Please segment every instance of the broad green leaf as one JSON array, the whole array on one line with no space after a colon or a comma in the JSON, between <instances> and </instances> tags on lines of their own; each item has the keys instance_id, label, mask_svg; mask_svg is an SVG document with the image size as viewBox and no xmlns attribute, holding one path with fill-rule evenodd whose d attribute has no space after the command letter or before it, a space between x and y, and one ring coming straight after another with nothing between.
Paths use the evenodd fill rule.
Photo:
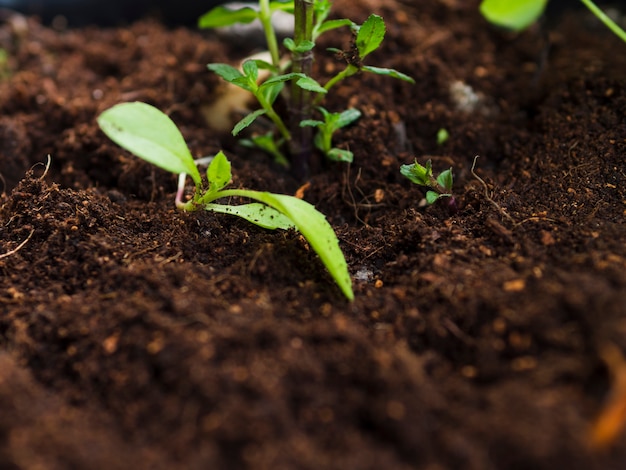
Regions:
<instances>
[{"instance_id":1,"label":"broad green leaf","mask_svg":"<svg viewBox=\"0 0 626 470\"><path fill-rule=\"evenodd\" d=\"M368 18L360 27L357 34L356 43L360 58L362 59L378 48L383 41L386 29L383 19L380 16L372 14Z\"/></svg>"},{"instance_id":2,"label":"broad green leaf","mask_svg":"<svg viewBox=\"0 0 626 470\"><path fill-rule=\"evenodd\" d=\"M276 209L291 220L309 243L312 249L316 252L331 275L345 296L350 300L354 299L352 283L344 256L339 246L339 242L335 233L323 214L316 210L314 206L305 201L291 196L247 190L235 190L238 195L260 201ZM229 193L233 193L232 189Z\"/></svg>"},{"instance_id":3,"label":"broad green leaf","mask_svg":"<svg viewBox=\"0 0 626 470\"><path fill-rule=\"evenodd\" d=\"M212 160L207 170L207 177L209 184L209 191L216 192L228 185L232 177L231 170L231 164L222 151L219 151Z\"/></svg>"},{"instance_id":4,"label":"broad green leaf","mask_svg":"<svg viewBox=\"0 0 626 470\"><path fill-rule=\"evenodd\" d=\"M480 6L480 12L490 23L515 31L521 31L537 21L545 9L548 0L483 0Z\"/></svg>"},{"instance_id":5,"label":"broad green leaf","mask_svg":"<svg viewBox=\"0 0 626 470\"><path fill-rule=\"evenodd\" d=\"M122 147L141 158L167 171L178 174L183 173L189 174L196 185L201 185L201 178L192 156L182 135L172 120L158 109L145 103L137 102L118 104L105 111L98 117L97 122L104 133L115 142Z\"/></svg>"},{"instance_id":6,"label":"broad green leaf","mask_svg":"<svg viewBox=\"0 0 626 470\"><path fill-rule=\"evenodd\" d=\"M243 74L236 68L230 65L222 63L213 63L206 65L209 69L217 74L227 82L231 82L238 78L243 77Z\"/></svg>"},{"instance_id":7,"label":"broad green leaf","mask_svg":"<svg viewBox=\"0 0 626 470\"><path fill-rule=\"evenodd\" d=\"M325 154L330 160L340 162L346 162L350 163L353 162L354 156L351 151L337 148L333 148Z\"/></svg>"},{"instance_id":8,"label":"broad green leaf","mask_svg":"<svg viewBox=\"0 0 626 470\"><path fill-rule=\"evenodd\" d=\"M365 65L361 67L361 70L379 75L387 76L405 81L415 85L415 80L409 76L398 71L397 70Z\"/></svg>"},{"instance_id":9,"label":"broad green leaf","mask_svg":"<svg viewBox=\"0 0 626 470\"><path fill-rule=\"evenodd\" d=\"M449 191L453 190L452 189L453 183L453 179L452 168L446 170L439 174L440 175L436 178L438 183Z\"/></svg>"},{"instance_id":10,"label":"broad green leaf","mask_svg":"<svg viewBox=\"0 0 626 470\"><path fill-rule=\"evenodd\" d=\"M316 93L325 94L327 93L327 90L318 83L317 81L310 77L304 76L296 81L296 85L301 88L305 90L311 91Z\"/></svg>"},{"instance_id":11,"label":"broad green leaf","mask_svg":"<svg viewBox=\"0 0 626 470\"><path fill-rule=\"evenodd\" d=\"M262 109L259 109L251 113L246 116L235 125L232 131L232 136L237 136L240 132L251 124L260 116L266 113L266 110Z\"/></svg>"},{"instance_id":12,"label":"broad green leaf","mask_svg":"<svg viewBox=\"0 0 626 470\"><path fill-rule=\"evenodd\" d=\"M222 6L217 6L200 17L198 23L198 27L207 29L212 28L224 27L239 23L248 24L258 18L259 14L253 8L245 7L234 10L234 9Z\"/></svg>"},{"instance_id":13,"label":"broad green leaf","mask_svg":"<svg viewBox=\"0 0 626 470\"><path fill-rule=\"evenodd\" d=\"M350 108L340 113L339 118L336 123L337 128L342 128L349 125L360 118L362 114L359 110L354 108Z\"/></svg>"},{"instance_id":14,"label":"broad green leaf","mask_svg":"<svg viewBox=\"0 0 626 470\"><path fill-rule=\"evenodd\" d=\"M224 205L211 203L205 206L205 210L234 215L242 218L260 227L272 230L279 229L287 230L295 227L294 223L287 217L275 209L265 204L259 203L254 203L239 205Z\"/></svg>"}]
</instances>

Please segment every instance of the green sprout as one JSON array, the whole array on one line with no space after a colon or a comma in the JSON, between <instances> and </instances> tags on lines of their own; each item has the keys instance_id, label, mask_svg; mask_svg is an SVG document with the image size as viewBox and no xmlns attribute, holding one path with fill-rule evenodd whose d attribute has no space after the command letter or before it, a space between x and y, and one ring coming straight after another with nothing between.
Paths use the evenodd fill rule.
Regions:
<instances>
[{"instance_id":1,"label":"green sprout","mask_svg":"<svg viewBox=\"0 0 626 470\"><path fill-rule=\"evenodd\" d=\"M321 107L317 107L324 119L324 121L310 119L301 121L300 126L306 126L315 127L319 130L314 139L315 146L325 154L331 160L336 161L353 162L353 153L348 150L336 148L332 147L332 138L334 133L339 129L349 125L361 117L361 113L358 109L351 108L340 113L332 113Z\"/></svg>"},{"instance_id":2,"label":"green sprout","mask_svg":"<svg viewBox=\"0 0 626 470\"><path fill-rule=\"evenodd\" d=\"M520 31L525 29L537 21L544 11L547 4L548 0L483 0L480 6L480 11L487 20L492 23L514 31ZM591 0L580 0L584 5L617 36L626 43L626 32L621 28L612 20Z\"/></svg>"},{"instance_id":3,"label":"green sprout","mask_svg":"<svg viewBox=\"0 0 626 470\"><path fill-rule=\"evenodd\" d=\"M412 164L402 165L400 170L401 174L415 184L429 188L425 196L426 200L429 205L433 204L441 198L450 198L450 208L456 208L456 201L452 194L453 180L452 168L441 172L436 178L433 174L432 167L432 162L429 158L424 167L416 161Z\"/></svg>"},{"instance_id":4,"label":"green sprout","mask_svg":"<svg viewBox=\"0 0 626 470\"><path fill-rule=\"evenodd\" d=\"M308 174L314 145L320 147L313 139L312 127L319 127L311 122L326 122L326 115L322 114L324 121L313 119L314 105L320 105L329 90L339 82L360 72L374 73L414 83L412 78L396 70L371 66L363 64L364 58L379 48L385 36L386 28L383 19L377 15L370 15L362 25L358 25L347 19L328 19L332 4L330 0L260 0L258 10L250 7L235 9L219 6L202 16L199 21L200 28L224 27L238 23L248 23L257 19L262 23L272 63L257 61L244 61L242 72L226 64L209 64L208 68L230 83L250 91L258 101L260 108L242 119L234 127L233 134L237 135L261 116L265 116L271 120L278 132L271 135L280 140L272 148L279 148L283 142L287 147L294 173L302 178ZM315 43L322 33L345 26L350 27L353 33L354 43L352 50L345 52L338 49L330 49L346 61L345 67L323 85L311 77ZM285 39L283 44L292 56L286 66L281 63L276 35L271 22L271 15L278 10L294 14L294 37ZM331 159L343 161L353 157L326 144L340 125L332 130L330 138L324 134L323 152ZM274 109L274 102L280 95L286 100L289 117L286 122ZM257 81L259 67L267 69L272 76L259 85ZM291 88L285 87L285 82L291 82ZM262 148L267 150L268 146L265 141ZM329 126L322 133L331 131Z\"/></svg>"},{"instance_id":5,"label":"green sprout","mask_svg":"<svg viewBox=\"0 0 626 470\"><path fill-rule=\"evenodd\" d=\"M207 159L194 160L182 135L172 120L159 110L145 103L136 102L119 104L103 112L98 118L98 123L103 132L117 144L141 158L165 170L179 175L179 185L175 201L177 208L186 211L204 210L235 215L266 229L298 229L321 260L347 299L353 300L352 284L345 259L341 251L337 237L324 215L317 211L313 205L292 196L244 189L224 189L231 182L231 165L222 151L212 157L206 173L208 184L204 183L197 165ZM239 197L259 201L242 205L218 204L217 199ZM187 201L183 201L186 174L190 176L195 186L193 196Z\"/></svg>"},{"instance_id":6,"label":"green sprout","mask_svg":"<svg viewBox=\"0 0 626 470\"><path fill-rule=\"evenodd\" d=\"M441 146L442 145L449 140L450 135L446 128L440 128L437 133L436 138L437 144Z\"/></svg>"}]
</instances>

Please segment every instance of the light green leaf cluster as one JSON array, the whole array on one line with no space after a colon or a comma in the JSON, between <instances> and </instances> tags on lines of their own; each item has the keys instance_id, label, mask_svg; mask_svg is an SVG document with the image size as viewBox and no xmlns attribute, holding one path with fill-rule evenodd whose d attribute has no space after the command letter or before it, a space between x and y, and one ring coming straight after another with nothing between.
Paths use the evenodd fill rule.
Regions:
<instances>
[{"instance_id":1,"label":"light green leaf cluster","mask_svg":"<svg viewBox=\"0 0 626 470\"><path fill-rule=\"evenodd\" d=\"M435 179L432 169L432 161L429 159L424 166L423 166L416 161L412 164L402 165L400 170L401 174L414 183L420 186L431 188L426 194L426 200L428 204L432 204L441 197L452 197L453 177L452 168L441 172Z\"/></svg>"}]
</instances>

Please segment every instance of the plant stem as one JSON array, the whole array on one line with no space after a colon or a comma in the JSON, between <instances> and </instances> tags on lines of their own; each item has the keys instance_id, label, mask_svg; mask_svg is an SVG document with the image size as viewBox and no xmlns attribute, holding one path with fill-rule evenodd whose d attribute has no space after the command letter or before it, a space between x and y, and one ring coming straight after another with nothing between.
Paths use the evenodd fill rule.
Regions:
<instances>
[{"instance_id":1,"label":"plant stem","mask_svg":"<svg viewBox=\"0 0 626 470\"><path fill-rule=\"evenodd\" d=\"M344 69L331 78L323 87L328 91L333 86L342 80L353 75L358 72L358 68L350 64L348 64L345 69ZM315 99L314 105L318 105L321 101L325 95L321 94Z\"/></svg>"},{"instance_id":2,"label":"plant stem","mask_svg":"<svg viewBox=\"0 0 626 470\"><path fill-rule=\"evenodd\" d=\"M300 127L300 121L311 118L312 108L312 101L311 92L303 89L296 85L294 80L291 91L290 116L290 127L293 138L289 141L293 172L298 178L306 178L309 173L312 155L312 127ZM294 42L297 46L312 41L312 36L314 16L314 0L294 0ZM301 73L310 77L313 63L313 50L308 50L304 52L294 52L292 59L292 72Z\"/></svg>"},{"instance_id":3,"label":"plant stem","mask_svg":"<svg viewBox=\"0 0 626 470\"><path fill-rule=\"evenodd\" d=\"M581 0L584 5L601 21L616 35L626 43L626 32L622 29L612 20L599 8L590 0Z\"/></svg>"},{"instance_id":4,"label":"plant stem","mask_svg":"<svg viewBox=\"0 0 626 470\"><path fill-rule=\"evenodd\" d=\"M278 45L271 19L271 12L269 4L269 0L260 0L259 4L260 6L260 19L265 35L268 48L272 59L272 63L275 67L279 67L280 59Z\"/></svg>"},{"instance_id":5,"label":"plant stem","mask_svg":"<svg viewBox=\"0 0 626 470\"><path fill-rule=\"evenodd\" d=\"M273 108L272 104L266 99L262 92L258 92L260 93L255 93L255 96L259 102L259 103L266 112L266 116L274 123L283 137L287 142L291 142L291 135L289 131L283 121Z\"/></svg>"}]
</instances>

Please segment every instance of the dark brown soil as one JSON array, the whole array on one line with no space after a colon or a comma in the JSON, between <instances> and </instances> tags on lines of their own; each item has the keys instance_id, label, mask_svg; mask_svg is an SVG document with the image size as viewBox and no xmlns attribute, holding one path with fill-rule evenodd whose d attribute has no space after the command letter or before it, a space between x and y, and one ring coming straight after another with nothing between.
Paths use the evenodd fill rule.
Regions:
<instances>
[{"instance_id":1,"label":"dark brown soil","mask_svg":"<svg viewBox=\"0 0 626 470\"><path fill-rule=\"evenodd\" d=\"M337 110L347 103L362 110L364 117L337 140L356 154L353 165L332 164L310 179L303 196L326 215L338 234L354 280L356 301L348 303L298 233L266 231L225 215L178 212L174 207L175 178L120 150L99 131L94 117L119 101L146 100L172 115L197 157L225 149L233 164L235 186L294 194L301 184L262 155L239 148L229 135L206 127L201 110L215 99L221 83L204 66L210 62L235 62L243 53L207 34L142 22L125 29L55 31L14 19L0 28L0 45L10 54L0 90L0 171L6 183L0 211L0 469L410 469L622 469L626 460L626 438L620 429L626 418L626 226L626 46L585 15L565 17L550 30L551 49L543 66L547 43L538 28L516 36L489 29L476 12L476 1L428 1L336 1L336 14L362 21L371 11L384 15L389 28L384 48L367 59L369 64L396 68L416 78L417 86L374 76L355 77L339 87L326 107ZM422 209L423 192L399 174L400 164L430 158L437 172L453 165L459 211L451 215L444 203ZM448 89L455 80L471 86L482 98L474 111L459 111ZM330 74L338 59L321 52L317 64L322 74ZM325 39L323 46L349 47L349 37L339 32ZM434 136L441 127L451 132L450 141L439 147ZM486 186L469 171L477 154L476 172ZM53 163L43 176L47 154Z\"/></svg>"}]
</instances>

